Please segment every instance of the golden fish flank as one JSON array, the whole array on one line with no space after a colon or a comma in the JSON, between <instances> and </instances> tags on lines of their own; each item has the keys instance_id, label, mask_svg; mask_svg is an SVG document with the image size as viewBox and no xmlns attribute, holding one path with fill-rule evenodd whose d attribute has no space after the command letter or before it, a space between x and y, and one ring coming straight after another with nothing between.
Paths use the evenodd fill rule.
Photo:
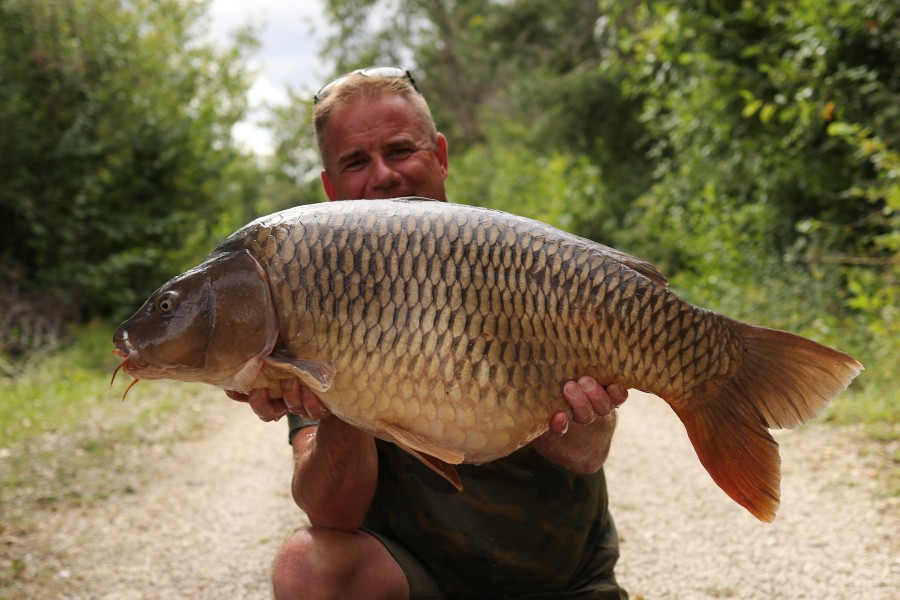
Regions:
<instances>
[{"instance_id":1,"label":"golden fish flank","mask_svg":"<svg viewBox=\"0 0 900 600\"><path fill-rule=\"evenodd\" d=\"M618 383L657 394L667 401L681 418L702 463L727 494L762 519L771 520L778 503L779 471L777 445L766 429L795 426L811 418L858 373L862 366L848 356L794 335L744 324L683 302L668 290L665 278L645 261L534 221L480 208L419 200L341 202L300 207L261 219L232 234L202 265L164 285L135 316L120 327L115 338L127 372L145 378L186 377L241 391L260 386L280 394L278 379L296 377L314 389L334 414L365 430L398 443L453 481L455 472L445 463L484 462L506 455L545 431L552 413L567 409L560 392L564 380L588 373L604 384ZM240 298L261 298L244 307L255 315L257 335L229 336L226 322L194 307L199 324L190 335L212 335L206 364L189 370L173 361L182 331L167 327L151 309L162 293L200 299L199 279L220 281L213 303L220 316ZM248 274L229 283L238 271Z\"/></svg>"},{"instance_id":2,"label":"golden fish flank","mask_svg":"<svg viewBox=\"0 0 900 600\"><path fill-rule=\"evenodd\" d=\"M463 260L466 245L452 245L458 230L464 242L479 241L485 249L500 238L500 228L476 231L465 223L461 231L456 223L437 222L432 236L428 224L419 231L414 228L416 221L409 214L405 220L394 220L391 233L397 236L375 247L379 252L373 262L371 249L363 246L363 236L343 230L338 234L312 235L313 242L333 240L323 248L324 260L307 260L308 269L302 274L289 262L280 286L281 306L293 307L283 321L295 325L281 335L299 348L312 346L329 339L327 328L300 327L295 324L299 310L314 314L316 305L328 312L343 299L347 305L336 310L349 321L336 320L338 326L349 324L355 333L345 340L337 339L338 348L365 348L367 354L356 354L356 362L347 363L347 372L364 373L370 377L380 369L381 356L371 356L381 348L396 348L384 356L388 372L395 370L398 357L411 357L399 364L401 374L422 373L417 380L400 378L392 391L396 400L385 407L396 420L405 420L404 405L417 396L432 394L457 378L464 384L472 381L497 396L488 379L503 387L509 380L505 363L515 361L516 345L495 340L488 347L487 362L463 360L470 346L479 346L494 326L502 340L509 335L511 318L523 319L526 309L519 296L511 305L511 313L488 314L487 331L473 332L474 344L463 337L469 314L475 314L481 304L504 302L494 269L480 272L474 286L459 286L456 281L471 282L471 263ZM266 236L257 236L258 247L250 245L253 252L267 257L272 236L282 245L276 253L283 257L295 255L296 245L302 246L297 257L309 252L301 237L265 227ZM445 405L441 417L454 423L449 435L462 441L462 429L471 429L475 423L475 408L465 404L458 409ZM474 245L469 251L469 259L507 268L513 264L496 251L479 253ZM395 325L402 331L407 315L411 324L406 335L396 339ZM443 269L446 261L455 259L461 271ZM523 368L516 371L518 385L524 385ZM323 296L310 296L307 292L312 286ZM427 431L427 423L420 421L417 431ZM363 302L354 304L361 288ZM342 389L339 376L333 391ZM385 263L385 252L396 259ZM289 301L288 288L297 296ZM509 231L506 242L516 241ZM397 315L397 307L409 308ZM485 323L479 314L475 324ZM436 238L449 230L449 237ZM483 436L473 434L472 438L480 441ZM519 278L523 289L525 277ZM524 357L530 355L525 345ZM465 314L459 310L465 304Z\"/></svg>"}]
</instances>

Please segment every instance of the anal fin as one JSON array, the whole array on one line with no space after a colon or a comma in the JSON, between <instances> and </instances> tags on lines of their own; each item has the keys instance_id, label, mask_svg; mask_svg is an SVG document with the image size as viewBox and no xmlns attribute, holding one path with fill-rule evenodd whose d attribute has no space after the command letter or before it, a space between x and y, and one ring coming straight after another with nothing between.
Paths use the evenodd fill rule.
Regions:
<instances>
[{"instance_id":1,"label":"anal fin","mask_svg":"<svg viewBox=\"0 0 900 600\"><path fill-rule=\"evenodd\" d=\"M375 427L386 434L396 444L404 450L421 461L426 466L445 479L460 492L463 488L461 480L454 466L463 462L465 456L463 451L439 446L421 436L396 425L385 421L376 421Z\"/></svg>"}]
</instances>

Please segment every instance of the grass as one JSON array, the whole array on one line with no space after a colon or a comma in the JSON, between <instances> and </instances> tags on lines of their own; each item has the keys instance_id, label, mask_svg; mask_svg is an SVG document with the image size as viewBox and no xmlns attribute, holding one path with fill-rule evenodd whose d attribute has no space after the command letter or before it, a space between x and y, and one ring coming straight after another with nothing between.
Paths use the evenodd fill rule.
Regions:
<instances>
[{"instance_id":1,"label":"grass","mask_svg":"<svg viewBox=\"0 0 900 600\"><path fill-rule=\"evenodd\" d=\"M77 331L74 344L29 360L21 373L11 378L0 378L0 393L4 400L0 407L0 428L4 446L12 446L40 435L62 430L81 421L95 408L112 405L117 399L117 393L109 386L109 379L118 361L112 354L111 329L103 323L95 323Z\"/></svg>"},{"instance_id":2,"label":"grass","mask_svg":"<svg viewBox=\"0 0 900 600\"><path fill-rule=\"evenodd\" d=\"M872 335L854 344L856 348L850 352L864 365L865 369L858 377L850 388L849 393L838 397L828 412L829 419L840 424L862 423L866 426L874 439L885 441L898 441L897 428L900 423L900 391L896 384L896 377L900 370L900 340L888 335L881 337Z\"/></svg>"},{"instance_id":3,"label":"grass","mask_svg":"<svg viewBox=\"0 0 900 600\"><path fill-rule=\"evenodd\" d=\"M862 383L859 390L853 388L836 399L823 413L822 420L838 425L861 425L864 429L867 437L877 442L894 443L900 441L900 401L895 390L880 391L878 385L868 386Z\"/></svg>"},{"instance_id":4,"label":"grass","mask_svg":"<svg viewBox=\"0 0 900 600\"><path fill-rule=\"evenodd\" d=\"M896 384L896 374L900 372L900 350L887 352L875 342L870 345L872 351L857 354L866 369L857 379L848 391L836 398L826 409L820 418L823 422L857 429L867 443L862 451L879 455L879 462L888 466L879 471L878 476L888 497L900 497L900 396Z\"/></svg>"},{"instance_id":5,"label":"grass","mask_svg":"<svg viewBox=\"0 0 900 600\"><path fill-rule=\"evenodd\" d=\"M76 330L73 343L30 362L17 376L0 378L0 430L2 437L0 454L0 504L15 500L49 502L62 500L83 501L110 494L103 471L115 471L115 454L151 443L193 435L199 428L202 416L194 400L199 393L208 394L212 387L171 382L155 382L152 395L130 392L127 400L120 399L131 378L121 374L111 388L109 379L119 360L112 354L111 325L97 322Z\"/></svg>"}]
</instances>

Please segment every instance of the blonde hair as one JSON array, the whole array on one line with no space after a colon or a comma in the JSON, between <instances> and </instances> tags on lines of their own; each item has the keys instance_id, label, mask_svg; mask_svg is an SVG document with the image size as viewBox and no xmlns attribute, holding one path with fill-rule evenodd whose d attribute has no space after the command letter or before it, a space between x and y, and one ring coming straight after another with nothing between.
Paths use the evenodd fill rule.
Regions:
<instances>
[{"instance_id":1,"label":"blonde hair","mask_svg":"<svg viewBox=\"0 0 900 600\"><path fill-rule=\"evenodd\" d=\"M429 107L425 99L404 77L375 77L354 73L349 75L315 105L313 112L313 120L317 145L322 163L327 171L325 131L329 120L333 113L342 107L358 101L370 101L389 96L395 96L405 99L413 108L417 122L432 142L436 145L438 132Z\"/></svg>"}]
</instances>

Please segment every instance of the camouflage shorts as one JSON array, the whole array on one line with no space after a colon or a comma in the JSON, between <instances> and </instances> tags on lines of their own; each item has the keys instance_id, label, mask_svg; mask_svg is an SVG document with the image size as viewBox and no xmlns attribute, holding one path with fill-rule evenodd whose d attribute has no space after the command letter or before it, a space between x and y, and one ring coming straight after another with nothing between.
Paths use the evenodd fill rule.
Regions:
<instances>
[{"instance_id":1,"label":"camouflage shorts","mask_svg":"<svg viewBox=\"0 0 900 600\"><path fill-rule=\"evenodd\" d=\"M362 529L380 541L399 564L407 577L410 593L410 600L449 600L442 590L432 571L401 544L377 532L364 528ZM627 600L628 594L617 585L614 577L604 580L586 583L578 588L561 592L539 593L515 597L519 600ZM492 593L486 593L485 598L500 598Z\"/></svg>"}]
</instances>

